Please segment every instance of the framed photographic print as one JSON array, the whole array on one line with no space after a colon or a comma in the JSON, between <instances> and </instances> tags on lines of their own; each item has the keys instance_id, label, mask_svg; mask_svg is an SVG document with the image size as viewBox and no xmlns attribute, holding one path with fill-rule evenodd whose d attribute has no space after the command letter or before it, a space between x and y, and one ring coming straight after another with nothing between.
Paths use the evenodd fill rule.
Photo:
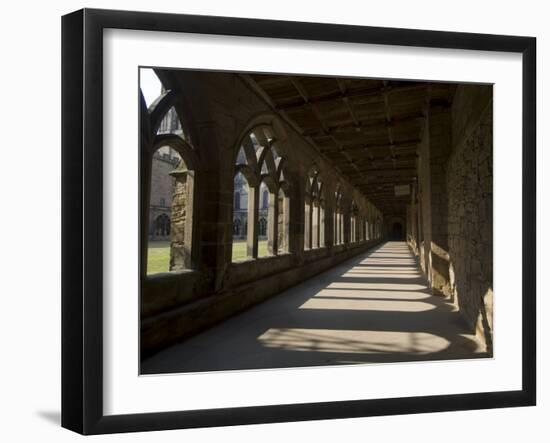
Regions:
<instances>
[{"instance_id":1,"label":"framed photographic print","mask_svg":"<svg viewBox=\"0 0 550 443\"><path fill-rule=\"evenodd\" d=\"M535 405L536 398L535 275L536 246L535 113L535 38L233 18L84 9L62 17L62 167L63 175L62 426L84 434L92 434Z\"/></svg>"}]
</instances>

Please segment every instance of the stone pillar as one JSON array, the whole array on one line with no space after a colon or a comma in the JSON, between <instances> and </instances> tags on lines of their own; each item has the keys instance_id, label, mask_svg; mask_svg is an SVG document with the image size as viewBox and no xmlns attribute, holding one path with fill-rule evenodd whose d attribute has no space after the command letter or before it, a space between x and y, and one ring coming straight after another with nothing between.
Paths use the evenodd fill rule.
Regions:
<instances>
[{"instance_id":1,"label":"stone pillar","mask_svg":"<svg viewBox=\"0 0 550 443\"><path fill-rule=\"evenodd\" d=\"M447 296L450 294L448 231L448 196L446 178L448 160L452 150L451 139L451 115L450 108L432 107L430 111L430 158L431 202L431 243L430 258L432 269L432 277L431 282L434 293Z\"/></svg>"},{"instance_id":2,"label":"stone pillar","mask_svg":"<svg viewBox=\"0 0 550 443\"><path fill-rule=\"evenodd\" d=\"M288 242L289 240L289 221L290 223L289 214L289 198L285 196L281 190L278 197L278 213L277 217L278 223L278 252L288 252L289 248Z\"/></svg>"},{"instance_id":3,"label":"stone pillar","mask_svg":"<svg viewBox=\"0 0 550 443\"><path fill-rule=\"evenodd\" d=\"M448 248L448 199L446 181L447 162L451 152L451 128L450 111L449 107L431 106L427 107L423 140L420 147L419 164L419 196L421 216L421 226L423 241L420 252L422 268L426 274L434 293L442 295L450 295L449 259Z\"/></svg>"},{"instance_id":4,"label":"stone pillar","mask_svg":"<svg viewBox=\"0 0 550 443\"><path fill-rule=\"evenodd\" d=\"M333 240L332 245L337 245L338 243L338 214L336 209L334 209L333 214L333 231L332 229L333 235Z\"/></svg>"},{"instance_id":5,"label":"stone pillar","mask_svg":"<svg viewBox=\"0 0 550 443\"><path fill-rule=\"evenodd\" d=\"M417 194L417 187L414 183L412 187L411 200L411 212L410 217L411 229L410 227L411 232L413 247L415 254L419 253L418 252L419 237L418 226L418 217Z\"/></svg>"},{"instance_id":6,"label":"stone pillar","mask_svg":"<svg viewBox=\"0 0 550 443\"><path fill-rule=\"evenodd\" d=\"M145 278L146 275L147 261L149 233L152 228L153 221L150 209L150 205L152 157L150 153L150 146L142 139L140 146L140 159L141 163L140 184L140 190L141 196L139 204L140 204L140 216L142 221L140 225L140 238L141 242L140 261L140 274L141 278Z\"/></svg>"},{"instance_id":7,"label":"stone pillar","mask_svg":"<svg viewBox=\"0 0 550 443\"><path fill-rule=\"evenodd\" d=\"M277 197L275 193L269 192L269 196L268 203L269 207L268 212L268 217L267 236L268 238L267 243L268 253L271 255L275 255L278 250L278 210Z\"/></svg>"},{"instance_id":8,"label":"stone pillar","mask_svg":"<svg viewBox=\"0 0 550 443\"><path fill-rule=\"evenodd\" d=\"M423 235L422 241L420 245L420 259L421 267L429 282L431 282L431 269L430 256L431 234L431 201L430 158L430 122L429 108L427 105L425 111L425 123L423 131L423 138L421 143L418 161L420 210L421 212L421 224Z\"/></svg>"},{"instance_id":9,"label":"stone pillar","mask_svg":"<svg viewBox=\"0 0 550 443\"><path fill-rule=\"evenodd\" d=\"M251 186L249 183L248 202L248 214L247 237L247 256L255 258L258 256L258 252L259 208L259 185Z\"/></svg>"},{"instance_id":10,"label":"stone pillar","mask_svg":"<svg viewBox=\"0 0 550 443\"><path fill-rule=\"evenodd\" d=\"M325 211L324 204L320 202L319 211L319 231L320 229L319 236L319 247L323 247L326 246L325 238L326 232Z\"/></svg>"},{"instance_id":11,"label":"stone pillar","mask_svg":"<svg viewBox=\"0 0 550 443\"><path fill-rule=\"evenodd\" d=\"M422 220L421 205L421 201L419 195L418 188L417 186L416 199L416 215L417 237L417 248L419 255L420 253L420 249L423 242L423 231Z\"/></svg>"},{"instance_id":12,"label":"stone pillar","mask_svg":"<svg viewBox=\"0 0 550 443\"><path fill-rule=\"evenodd\" d=\"M304 228L304 249L310 249L312 246L312 234L311 230L312 222L311 224L312 218L312 202L307 195L305 200Z\"/></svg>"},{"instance_id":13,"label":"stone pillar","mask_svg":"<svg viewBox=\"0 0 550 443\"><path fill-rule=\"evenodd\" d=\"M410 202L407 206L407 241L412 250L414 254L418 254L418 239L417 216L416 189L416 186L414 183L411 187L411 197Z\"/></svg>"},{"instance_id":14,"label":"stone pillar","mask_svg":"<svg viewBox=\"0 0 550 443\"><path fill-rule=\"evenodd\" d=\"M342 244L344 242L343 233L344 229L343 228L343 215L341 211L341 209L339 209L337 215L337 225L338 229L337 230L337 234L338 244Z\"/></svg>"},{"instance_id":15,"label":"stone pillar","mask_svg":"<svg viewBox=\"0 0 550 443\"><path fill-rule=\"evenodd\" d=\"M170 259L170 271L177 271L190 268L190 249L186 242L188 203L189 190L188 187L188 172L181 162L179 167L169 174L175 179L171 208L171 226L170 230L171 236Z\"/></svg>"},{"instance_id":16,"label":"stone pillar","mask_svg":"<svg viewBox=\"0 0 550 443\"><path fill-rule=\"evenodd\" d=\"M319 205L318 200L314 200L312 206L312 220L311 227L312 235L311 248L319 248L319 221L320 223Z\"/></svg>"}]
</instances>

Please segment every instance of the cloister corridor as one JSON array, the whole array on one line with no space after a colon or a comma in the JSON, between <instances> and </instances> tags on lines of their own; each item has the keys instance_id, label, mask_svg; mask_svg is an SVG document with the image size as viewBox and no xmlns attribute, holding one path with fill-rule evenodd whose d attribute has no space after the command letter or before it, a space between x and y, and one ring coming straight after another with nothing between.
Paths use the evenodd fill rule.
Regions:
<instances>
[{"instance_id":1,"label":"cloister corridor","mask_svg":"<svg viewBox=\"0 0 550 443\"><path fill-rule=\"evenodd\" d=\"M448 299L432 294L414 256L404 241L389 241L282 292L278 295L197 335L164 350L143 361L141 369L143 374L174 372L199 372L213 369L223 370L273 368L361 363L382 363L389 362L484 357L484 349L467 329L463 319Z\"/></svg>"}]
</instances>

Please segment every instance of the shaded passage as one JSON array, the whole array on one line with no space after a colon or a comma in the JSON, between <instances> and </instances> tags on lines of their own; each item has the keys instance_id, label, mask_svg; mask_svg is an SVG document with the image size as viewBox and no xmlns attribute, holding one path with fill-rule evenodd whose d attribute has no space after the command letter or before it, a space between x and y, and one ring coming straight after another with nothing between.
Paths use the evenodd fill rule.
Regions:
<instances>
[{"instance_id":1,"label":"shaded passage","mask_svg":"<svg viewBox=\"0 0 550 443\"><path fill-rule=\"evenodd\" d=\"M459 313L445 298L431 295L429 288L405 242L388 242L373 250L348 261L281 293L277 296L198 335L158 353L142 363L142 373L189 372L224 370L329 365L486 357L481 346L471 334L466 333L466 327Z\"/></svg>"}]
</instances>

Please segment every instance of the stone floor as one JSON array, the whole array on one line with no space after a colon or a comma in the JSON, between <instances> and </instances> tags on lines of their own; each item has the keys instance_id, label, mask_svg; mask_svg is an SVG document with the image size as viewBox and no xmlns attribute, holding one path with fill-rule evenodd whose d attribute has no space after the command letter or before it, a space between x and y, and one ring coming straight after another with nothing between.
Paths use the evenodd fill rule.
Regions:
<instances>
[{"instance_id":1,"label":"stone floor","mask_svg":"<svg viewBox=\"0 0 550 443\"><path fill-rule=\"evenodd\" d=\"M459 314L445 298L431 295L415 259L404 242L387 242L379 247L346 262L283 292L279 295L196 336L156 354L142 363L142 373L193 372L224 370L330 365L486 357L473 336L468 334Z\"/></svg>"}]
</instances>

